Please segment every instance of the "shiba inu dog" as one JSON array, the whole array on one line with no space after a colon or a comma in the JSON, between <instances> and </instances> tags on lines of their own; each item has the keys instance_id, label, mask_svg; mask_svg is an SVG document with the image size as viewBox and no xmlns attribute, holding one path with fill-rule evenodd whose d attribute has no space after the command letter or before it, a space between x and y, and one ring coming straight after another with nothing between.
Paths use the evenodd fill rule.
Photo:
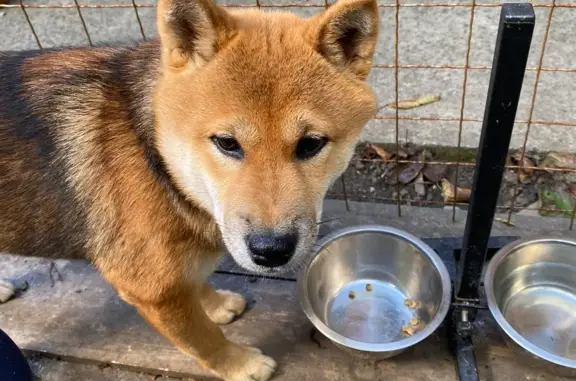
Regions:
<instances>
[{"instance_id":1,"label":"shiba inu dog","mask_svg":"<svg viewBox=\"0 0 576 381\"><path fill-rule=\"evenodd\" d=\"M268 13L256 10L230 12L205 0L160 0L158 7L159 40L118 48L88 48L0 54L0 251L23 255L89 259L125 300L134 305L147 321L181 350L227 381L262 381L270 378L276 367L275 361L254 348L247 348L226 340L218 324L229 323L246 308L242 295L212 289L204 282L226 250L246 269L262 273L282 272L301 263L314 246L323 197L333 181L345 170L364 125L376 114L376 98L366 79L371 68L379 27L377 0L341 0L308 20L288 13Z\"/></svg>"}]
</instances>

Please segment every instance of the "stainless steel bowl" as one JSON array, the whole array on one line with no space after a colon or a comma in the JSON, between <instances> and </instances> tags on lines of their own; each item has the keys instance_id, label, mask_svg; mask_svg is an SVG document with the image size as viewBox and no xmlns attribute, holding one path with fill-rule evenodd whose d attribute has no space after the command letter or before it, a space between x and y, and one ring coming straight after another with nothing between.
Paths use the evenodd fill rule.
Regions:
<instances>
[{"instance_id":1,"label":"stainless steel bowl","mask_svg":"<svg viewBox=\"0 0 576 381\"><path fill-rule=\"evenodd\" d=\"M553 373L569 376L576 376L576 241L556 238L540 238L513 242L500 250L490 262L486 269L484 280L488 307L505 335L505 339L512 349L523 356L519 358L529 359L532 365L543 365Z\"/></svg>"},{"instance_id":2,"label":"stainless steel bowl","mask_svg":"<svg viewBox=\"0 0 576 381\"><path fill-rule=\"evenodd\" d=\"M443 262L433 250L418 238L397 229L381 226L359 226L338 231L321 240L317 254L299 276L298 285L300 300L304 311L316 328L338 346L356 355L381 359L391 357L422 341L435 331L445 318L450 305L451 285L449 274ZM412 318L419 320L414 332L404 333L403 329L410 326ZM412 301L417 302L416 306L410 305Z\"/></svg>"}]
</instances>

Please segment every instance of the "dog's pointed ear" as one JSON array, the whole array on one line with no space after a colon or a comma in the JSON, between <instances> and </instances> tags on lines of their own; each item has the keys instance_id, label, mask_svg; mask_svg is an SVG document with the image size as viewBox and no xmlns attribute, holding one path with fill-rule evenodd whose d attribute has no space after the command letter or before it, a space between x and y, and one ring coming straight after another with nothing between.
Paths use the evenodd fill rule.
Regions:
<instances>
[{"instance_id":1,"label":"dog's pointed ear","mask_svg":"<svg viewBox=\"0 0 576 381\"><path fill-rule=\"evenodd\" d=\"M379 31L379 14L376 0L340 0L325 11L310 20L312 24L312 40L318 52L334 65L353 74L361 79L366 79L370 71Z\"/></svg>"},{"instance_id":2,"label":"dog's pointed ear","mask_svg":"<svg viewBox=\"0 0 576 381\"><path fill-rule=\"evenodd\" d=\"M210 0L159 0L158 7L157 23L162 45L162 57L165 65L174 68L183 68L190 62L196 66L200 66L210 60L234 35L234 27L232 18L225 9L215 4Z\"/></svg>"}]
</instances>

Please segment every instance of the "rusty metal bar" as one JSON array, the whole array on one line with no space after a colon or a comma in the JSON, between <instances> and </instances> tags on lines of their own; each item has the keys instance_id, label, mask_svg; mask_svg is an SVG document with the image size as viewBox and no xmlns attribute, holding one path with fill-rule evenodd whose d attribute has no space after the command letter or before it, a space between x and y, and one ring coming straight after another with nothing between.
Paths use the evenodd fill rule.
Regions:
<instances>
[{"instance_id":1,"label":"rusty metal bar","mask_svg":"<svg viewBox=\"0 0 576 381\"><path fill-rule=\"evenodd\" d=\"M147 40L142 23L139 15L138 8L135 2L135 0L132 0L132 5L134 10L141 34L142 37L144 41L148 41Z\"/></svg>"},{"instance_id":2,"label":"rusty metal bar","mask_svg":"<svg viewBox=\"0 0 576 381\"><path fill-rule=\"evenodd\" d=\"M462 3L433 3L397 4L394 3L390 4L377 4L381 8L394 8L398 7L405 8L421 7L426 8L461 8L472 7L472 4ZM267 8L323 8L326 6L321 3L288 3L284 4L262 4L258 5L244 4L226 4L225 7L244 8L258 7ZM132 4L87 4L79 6L82 8L131 8ZM24 8L73 8L76 6L69 4L26 4ZM539 3L541 4L532 4L534 8L576 8L576 4L570 3L552 5ZM476 4L475 8L490 8L501 7L503 4L496 3L494 4ZM11 4L0 4L0 8L16 8L20 6ZM138 8L155 8L156 5L145 4L137 5Z\"/></svg>"},{"instance_id":3,"label":"rusty metal bar","mask_svg":"<svg viewBox=\"0 0 576 381\"><path fill-rule=\"evenodd\" d=\"M399 17L400 5L399 0L395 0L394 27L394 88L395 104L397 105L399 101ZM395 107L395 133L396 153L395 157L396 161L396 168L398 168L400 147L399 140L399 111L398 107ZM401 172L396 169L396 185L397 201L398 215L400 218L402 214L401 207L400 184L399 178Z\"/></svg>"},{"instance_id":4,"label":"rusty metal bar","mask_svg":"<svg viewBox=\"0 0 576 381\"><path fill-rule=\"evenodd\" d=\"M461 118L455 117L441 117L427 116L417 117L403 116L399 116L399 120L422 121L450 121L459 122ZM576 127L576 122L560 121L531 120L531 125L548 125L555 126ZM395 120L396 118L392 116L377 116L372 119L379 120ZM468 122L482 122L482 119L470 118L464 118L463 121ZM526 124L529 122L526 120L517 120L514 122L519 123Z\"/></svg>"},{"instance_id":5,"label":"rusty metal bar","mask_svg":"<svg viewBox=\"0 0 576 381\"><path fill-rule=\"evenodd\" d=\"M441 165L454 166L459 163L452 161L433 161L415 160L399 159L397 163L404 164L418 164ZM545 167L528 166L524 166L523 169L528 169L536 171L561 172L562 173L576 173L576 168L567 168ZM396 163L396 159L389 159L385 160L381 159L367 159L362 158L358 159L352 159L350 163L359 162L369 162L392 163ZM477 166L477 163L467 162L460 162L459 165L473 167ZM521 168L519 165L505 165L505 169L516 169Z\"/></svg>"},{"instance_id":6,"label":"rusty metal bar","mask_svg":"<svg viewBox=\"0 0 576 381\"><path fill-rule=\"evenodd\" d=\"M445 206L448 204L444 201L426 200L422 200L406 199L401 201L402 205L422 205ZM367 200L371 200L382 201L382 203L396 203L398 198L394 197L371 196L367 195L355 195L354 197L358 199ZM535 208L516 206L514 210L530 210L544 212L555 213L559 213L561 212L557 209L543 207ZM343 198L344 196L342 193L331 192L327 193L327 197L338 197ZM509 205L497 205L496 209L500 211L508 211L510 207ZM468 203L460 202L456 205L464 207L469 207Z\"/></svg>"},{"instance_id":7,"label":"rusty metal bar","mask_svg":"<svg viewBox=\"0 0 576 381\"><path fill-rule=\"evenodd\" d=\"M463 70L467 68L469 70L491 70L491 66L477 66L471 65L467 67L463 65L446 65L424 64L400 64L399 67L401 68L414 69L435 69L458 70ZM548 72L576 72L576 68L541 68L541 71ZM387 64L375 64L372 68L379 69L391 69L395 67L395 65ZM538 69L536 66L531 68L527 68L526 71L536 72Z\"/></svg>"},{"instance_id":8,"label":"rusty metal bar","mask_svg":"<svg viewBox=\"0 0 576 381\"><path fill-rule=\"evenodd\" d=\"M22 0L19 0L19 4L14 7L19 7L22 11L24 15L28 25L34 37L39 48L39 49L43 49L43 48L37 35L32 23L26 10L26 6L23 4ZM1 8L2 4L0 4Z\"/></svg>"},{"instance_id":9,"label":"rusty metal bar","mask_svg":"<svg viewBox=\"0 0 576 381\"><path fill-rule=\"evenodd\" d=\"M90 46L93 46L92 40L89 32L84 19L82 15L81 10L79 4L77 0L74 0L75 7L77 11L82 25L87 38Z\"/></svg>"},{"instance_id":10,"label":"rusty metal bar","mask_svg":"<svg viewBox=\"0 0 576 381\"><path fill-rule=\"evenodd\" d=\"M516 199L518 195L518 189L520 185L520 173L522 170L522 165L524 161L525 153L528 141L532 123L532 119L536 101L538 86L539 86L541 70L539 68L536 72L536 76L534 84L533 91L525 134L519 163L520 167L517 171L517 177L511 202L511 208L506 221L510 222L512 218L512 211L515 205ZM550 29L556 0L552 0L552 7L549 13L547 20L545 32L543 39L539 56L538 68L542 67Z\"/></svg>"},{"instance_id":11,"label":"rusty metal bar","mask_svg":"<svg viewBox=\"0 0 576 381\"><path fill-rule=\"evenodd\" d=\"M471 10L467 37L467 41L465 59L465 65L462 89L462 94L460 112L457 146L456 157L456 162L454 186L454 192L457 191L459 183L459 173L460 159L462 136L465 108L465 101L467 89L468 75L468 66L470 58L471 45L475 12L476 1L472 0L472 6ZM456 223L456 196L454 199L453 206L452 221Z\"/></svg>"},{"instance_id":12,"label":"rusty metal bar","mask_svg":"<svg viewBox=\"0 0 576 381\"><path fill-rule=\"evenodd\" d=\"M344 174L342 174L341 178L341 182L343 193L343 195L345 200L345 204L347 212L350 212L350 208L349 203L348 196L347 194L345 181Z\"/></svg>"}]
</instances>

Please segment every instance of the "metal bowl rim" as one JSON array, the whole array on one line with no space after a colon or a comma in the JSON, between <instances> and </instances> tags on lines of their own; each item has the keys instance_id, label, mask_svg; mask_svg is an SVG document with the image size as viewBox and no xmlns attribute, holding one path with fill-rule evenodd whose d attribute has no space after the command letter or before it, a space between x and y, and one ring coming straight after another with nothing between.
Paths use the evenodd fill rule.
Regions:
<instances>
[{"instance_id":1,"label":"metal bowl rim","mask_svg":"<svg viewBox=\"0 0 576 381\"><path fill-rule=\"evenodd\" d=\"M488 307L495 320L503 331L517 344L532 354L554 364L569 368L576 369L576 360L571 360L564 357L553 354L531 343L527 340L509 324L500 309L496 301L493 284L495 273L501 262L509 255L524 247L534 244L547 243L558 243L576 246L576 241L571 239L546 236L539 236L541 237L527 238L514 241L501 248L490 261L486 269L484 277L484 285Z\"/></svg>"},{"instance_id":2,"label":"metal bowl rim","mask_svg":"<svg viewBox=\"0 0 576 381\"><path fill-rule=\"evenodd\" d=\"M313 257L300 272L298 279L298 292L301 305L307 317L319 331L331 340L339 344L352 349L368 352L387 352L400 351L415 345L422 341L435 332L445 318L450 308L452 286L450 276L445 264L432 248L418 238L402 230L382 225L361 225L341 229L328 236L323 237L318 243L318 247ZM320 256L324 248L331 243L343 237L362 233L378 233L395 236L408 242L414 246L425 256L430 260L440 276L442 284L442 296L436 314L432 320L425 328L414 335L402 340L382 344L376 343L368 343L350 339L336 332L323 323L313 310L307 295L306 279L309 270Z\"/></svg>"}]
</instances>

